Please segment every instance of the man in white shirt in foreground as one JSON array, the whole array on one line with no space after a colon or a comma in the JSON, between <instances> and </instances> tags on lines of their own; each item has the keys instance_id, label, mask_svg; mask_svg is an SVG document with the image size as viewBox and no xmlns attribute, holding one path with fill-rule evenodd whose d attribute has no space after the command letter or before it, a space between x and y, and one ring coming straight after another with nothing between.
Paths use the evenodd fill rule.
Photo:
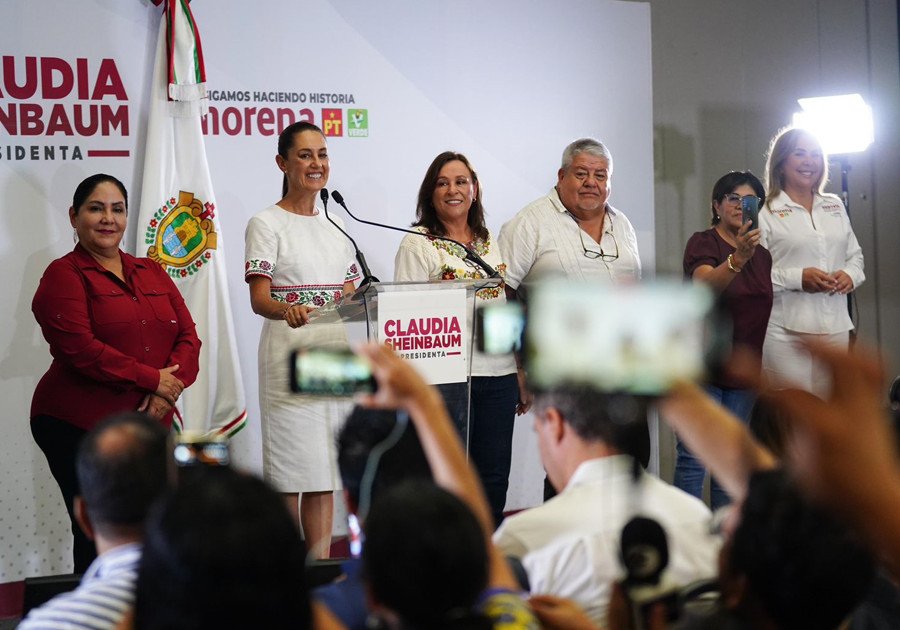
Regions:
<instances>
[{"instance_id":1,"label":"man in white shirt in foreground","mask_svg":"<svg viewBox=\"0 0 900 630\"><path fill-rule=\"evenodd\" d=\"M552 484L559 494L542 505L507 518L494 535L494 541L505 555L520 559L528 575L532 594L550 594L572 599L584 608L593 621L603 628L613 582L625 576L619 560L620 537L623 526L636 514L657 520L666 532L670 558L667 577L679 585L716 576L719 539L709 533L710 511L699 500L634 466L631 454L635 450L636 428L646 429L645 425L616 422L607 416L603 397L592 390L580 388L542 393L535 400L535 429L543 465Z\"/></svg>"}]
</instances>

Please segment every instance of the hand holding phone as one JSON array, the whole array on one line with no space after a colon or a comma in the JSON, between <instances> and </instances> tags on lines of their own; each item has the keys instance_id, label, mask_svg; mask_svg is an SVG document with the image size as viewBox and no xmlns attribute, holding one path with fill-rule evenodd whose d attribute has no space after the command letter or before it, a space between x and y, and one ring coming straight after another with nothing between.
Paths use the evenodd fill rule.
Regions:
<instances>
[{"instance_id":1,"label":"hand holding phone","mask_svg":"<svg viewBox=\"0 0 900 630\"><path fill-rule=\"evenodd\" d=\"M290 381L291 391L295 393L317 396L342 397L351 396L357 393L370 393L375 391L376 384L369 365L365 359L347 350L303 349L292 352L290 356Z\"/></svg>"}]
</instances>

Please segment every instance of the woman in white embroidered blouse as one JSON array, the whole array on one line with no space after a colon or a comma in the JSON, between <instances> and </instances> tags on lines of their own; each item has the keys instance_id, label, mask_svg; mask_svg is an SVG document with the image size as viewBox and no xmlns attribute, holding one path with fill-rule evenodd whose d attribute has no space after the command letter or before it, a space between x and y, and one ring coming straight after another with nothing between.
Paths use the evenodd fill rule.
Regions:
<instances>
[{"instance_id":1,"label":"woman in white embroidered blouse","mask_svg":"<svg viewBox=\"0 0 900 630\"><path fill-rule=\"evenodd\" d=\"M348 241L315 205L328 179L330 168L326 140L319 127L303 121L288 126L280 135L275 163L284 174L282 199L251 218L245 233L245 279L248 283L253 311L264 318L258 353L260 407L264 476L285 498L292 514L299 518L311 554L319 558L328 557L332 527L333 491L341 486L336 464L335 436L351 405L345 402L327 399L314 401L291 394L289 385L288 350L301 346L341 344L340 335L327 325L306 326L311 310L340 299L345 292L352 292L359 276Z\"/></svg>"},{"instance_id":2,"label":"woman in white embroidered blouse","mask_svg":"<svg viewBox=\"0 0 900 630\"><path fill-rule=\"evenodd\" d=\"M848 311L847 296L864 281L863 254L852 228L845 208L839 197L822 192L828 177L828 161L818 141L809 131L789 127L778 133L770 144L766 173L767 201L760 215L761 245L770 251L773 260L772 273L774 301L763 350L763 369L774 385L797 387L821 396L827 394L830 386L828 374L795 342L803 338L813 338L832 345L846 348L854 325Z\"/></svg>"},{"instance_id":3,"label":"woman in white embroidered blouse","mask_svg":"<svg viewBox=\"0 0 900 630\"><path fill-rule=\"evenodd\" d=\"M408 235L402 240L395 259L394 281L448 280L485 277L484 272L466 260L463 249L451 242L426 237L432 235L445 237L466 245L503 276L507 267L501 260L498 246L486 226L481 198L482 194L476 173L465 156L459 153L448 151L437 156L428 169L419 191L414 227L425 236ZM482 479L497 524L502 520L506 497L511 459L513 426L516 413L523 414L530 405L524 383L524 371L517 369L514 355L486 355L475 350L473 354L471 369L471 415L466 417L466 393L464 384L438 385L463 440L468 436L470 456ZM477 306L506 300L503 285L479 289L476 294Z\"/></svg>"}]
</instances>

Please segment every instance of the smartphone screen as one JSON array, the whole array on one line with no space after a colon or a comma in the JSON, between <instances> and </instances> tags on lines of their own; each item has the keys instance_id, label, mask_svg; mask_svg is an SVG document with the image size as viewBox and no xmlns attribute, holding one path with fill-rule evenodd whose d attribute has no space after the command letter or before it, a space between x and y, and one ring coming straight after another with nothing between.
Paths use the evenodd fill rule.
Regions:
<instances>
[{"instance_id":1,"label":"smartphone screen","mask_svg":"<svg viewBox=\"0 0 900 630\"><path fill-rule=\"evenodd\" d=\"M194 440L188 438L180 441L174 446L174 458L178 466L206 465L211 466L228 466L230 462L230 451L226 441L208 439Z\"/></svg>"},{"instance_id":2,"label":"smartphone screen","mask_svg":"<svg viewBox=\"0 0 900 630\"><path fill-rule=\"evenodd\" d=\"M521 349L524 329L524 314L521 305L515 302L501 302L483 306L475 311L476 346L479 351L489 355L508 354Z\"/></svg>"},{"instance_id":3,"label":"smartphone screen","mask_svg":"<svg viewBox=\"0 0 900 630\"><path fill-rule=\"evenodd\" d=\"M565 386L590 386L604 392L649 396L663 395L677 379L702 380L713 360L725 355L730 347L731 331L729 326L713 322L715 298L707 286L695 283L657 282L626 286L553 282L533 287L528 306L529 318L525 336L525 358L529 379L537 390Z\"/></svg>"},{"instance_id":4,"label":"smartphone screen","mask_svg":"<svg viewBox=\"0 0 900 630\"><path fill-rule=\"evenodd\" d=\"M292 352L290 357L291 391L300 394L336 397L350 396L359 392L372 393L375 389L375 383L368 362L349 351L307 349Z\"/></svg>"},{"instance_id":5,"label":"smartphone screen","mask_svg":"<svg viewBox=\"0 0 900 630\"><path fill-rule=\"evenodd\" d=\"M758 229L759 198L752 196L746 196L741 199L742 217L742 223L751 222L750 231Z\"/></svg>"}]
</instances>

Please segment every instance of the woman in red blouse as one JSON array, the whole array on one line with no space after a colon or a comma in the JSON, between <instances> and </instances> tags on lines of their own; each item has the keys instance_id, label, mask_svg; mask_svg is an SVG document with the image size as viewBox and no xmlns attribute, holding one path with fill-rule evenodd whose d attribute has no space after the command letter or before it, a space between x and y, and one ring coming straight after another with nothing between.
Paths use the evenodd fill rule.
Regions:
<instances>
[{"instance_id":1,"label":"woman in red blouse","mask_svg":"<svg viewBox=\"0 0 900 630\"><path fill-rule=\"evenodd\" d=\"M79 492L74 459L82 436L101 420L114 412L133 410L143 411L169 428L172 423L174 405L184 388L196 380L200 344L192 319L179 292L165 270L150 259L134 257L118 249L127 224L127 192L123 184L111 175L97 174L82 181L76 189L69 215L78 242L72 252L52 262L44 273L32 303L33 312L49 345L53 361L34 391L31 409L31 431L62 491L75 537L75 572L84 572L95 554L92 543L81 533L73 518L72 501Z\"/></svg>"}]
</instances>

